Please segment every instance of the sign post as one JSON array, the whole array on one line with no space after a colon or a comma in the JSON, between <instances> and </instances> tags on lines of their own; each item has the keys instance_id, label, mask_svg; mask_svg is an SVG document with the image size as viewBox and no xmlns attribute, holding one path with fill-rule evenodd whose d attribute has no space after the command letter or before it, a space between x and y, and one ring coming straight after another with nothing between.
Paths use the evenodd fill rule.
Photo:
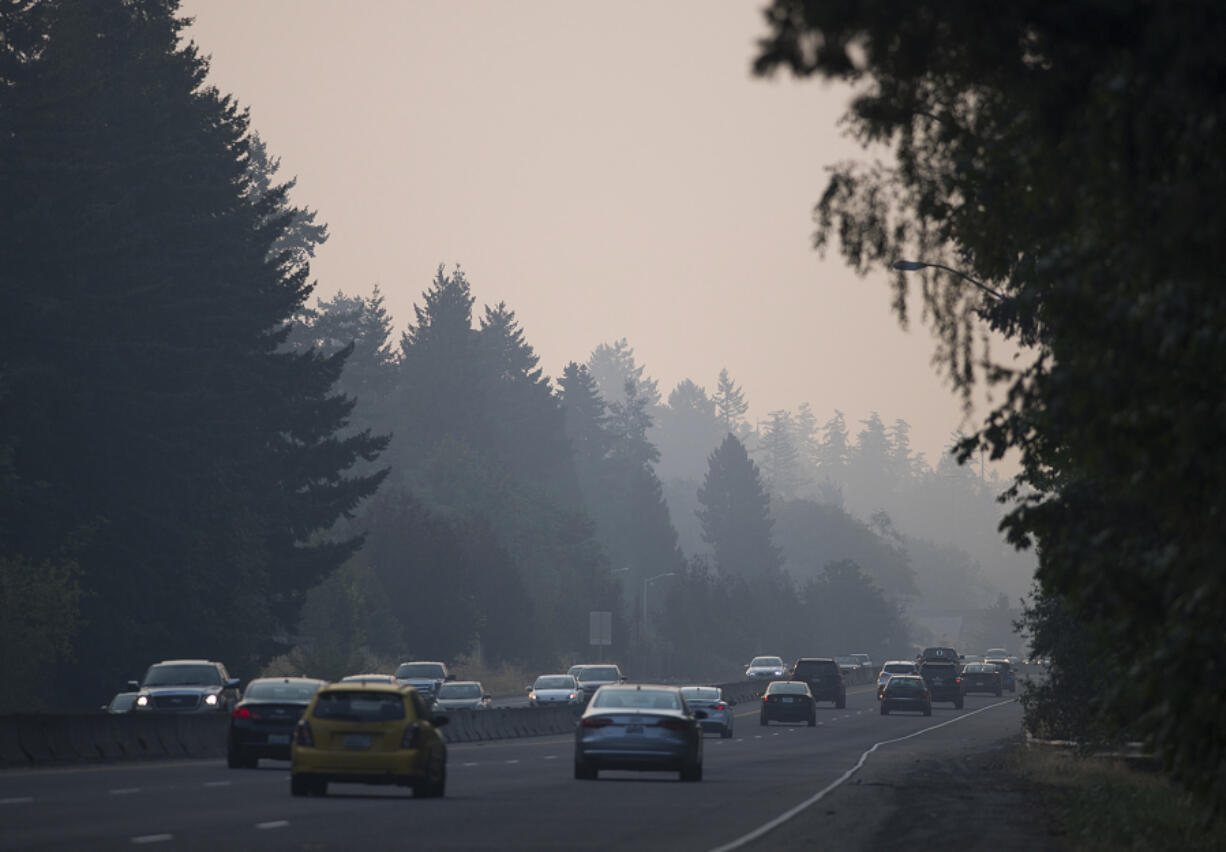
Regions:
<instances>
[{"instance_id":1,"label":"sign post","mask_svg":"<svg viewBox=\"0 0 1226 852\"><path fill-rule=\"evenodd\" d=\"M589 615L590 637L590 645L599 647L612 645L612 631L611 612L605 611L591 611ZM600 661L604 662L604 654L600 653Z\"/></svg>"}]
</instances>

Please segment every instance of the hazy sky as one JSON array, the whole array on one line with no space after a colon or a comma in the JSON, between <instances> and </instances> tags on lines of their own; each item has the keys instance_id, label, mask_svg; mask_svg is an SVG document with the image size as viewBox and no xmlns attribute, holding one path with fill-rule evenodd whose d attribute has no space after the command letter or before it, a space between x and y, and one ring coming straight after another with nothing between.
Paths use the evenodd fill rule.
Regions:
<instances>
[{"instance_id":1,"label":"hazy sky","mask_svg":"<svg viewBox=\"0 0 1226 852\"><path fill-rule=\"evenodd\" d=\"M886 271L858 280L834 253L822 261L811 247L813 206L825 185L827 166L859 153L836 126L850 92L813 82L755 79L749 72L764 0L684 0L419 2L312 0L184 0L181 12L196 19L188 34L212 60L210 82L250 108L253 126L282 161L281 178L298 177L293 203L317 209L332 233L313 264L318 296L370 293L377 282L400 331L440 263L463 266L480 306L506 301L552 377L570 360L585 361L597 344L625 337L665 396L684 377L712 390L723 366L746 391L753 419L808 401L821 422L841 408L854 435L870 412L911 423L913 444L932 463L961 421L960 404L929 363L933 345L925 327L901 330L890 308Z\"/></svg>"}]
</instances>

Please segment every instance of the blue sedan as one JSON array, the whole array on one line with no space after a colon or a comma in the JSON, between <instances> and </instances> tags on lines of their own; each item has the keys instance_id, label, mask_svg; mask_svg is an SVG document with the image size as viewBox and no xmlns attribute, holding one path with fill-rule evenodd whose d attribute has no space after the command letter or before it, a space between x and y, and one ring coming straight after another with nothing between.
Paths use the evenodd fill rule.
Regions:
<instances>
[{"instance_id":1,"label":"blue sedan","mask_svg":"<svg viewBox=\"0 0 1226 852\"><path fill-rule=\"evenodd\" d=\"M704 710L689 710L679 687L641 684L607 684L596 691L576 730L574 776L580 780L595 780L602 769L678 771L682 781L700 781L702 777L703 742L700 721L708 717Z\"/></svg>"}]
</instances>

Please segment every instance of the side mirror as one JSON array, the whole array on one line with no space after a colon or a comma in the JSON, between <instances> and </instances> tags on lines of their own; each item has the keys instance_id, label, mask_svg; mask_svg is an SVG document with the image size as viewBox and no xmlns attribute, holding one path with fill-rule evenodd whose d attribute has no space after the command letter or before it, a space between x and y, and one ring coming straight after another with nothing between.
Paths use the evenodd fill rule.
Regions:
<instances>
[{"instance_id":1,"label":"side mirror","mask_svg":"<svg viewBox=\"0 0 1226 852\"><path fill-rule=\"evenodd\" d=\"M487 694L483 696L483 700L487 701L491 701L493 697Z\"/></svg>"},{"instance_id":2,"label":"side mirror","mask_svg":"<svg viewBox=\"0 0 1226 852\"><path fill-rule=\"evenodd\" d=\"M240 678L229 678L225 683L226 688L238 688L241 682Z\"/></svg>"},{"instance_id":3,"label":"side mirror","mask_svg":"<svg viewBox=\"0 0 1226 852\"><path fill-rule=\"evenodd\" d=\"M530 693L534 690L532 686L525 686L525 691Z\"/></svg>"},{"instance_id":4,"label":"side mirror","mask_svg":"<svg viewBox=\"0 0 1226 852\"><path fill-rule=\"evenodd\" d=\"M127 691L139 691L140 685L138 681L133 680L129 680L127 683Z\"/></svg>"}]
</instances>

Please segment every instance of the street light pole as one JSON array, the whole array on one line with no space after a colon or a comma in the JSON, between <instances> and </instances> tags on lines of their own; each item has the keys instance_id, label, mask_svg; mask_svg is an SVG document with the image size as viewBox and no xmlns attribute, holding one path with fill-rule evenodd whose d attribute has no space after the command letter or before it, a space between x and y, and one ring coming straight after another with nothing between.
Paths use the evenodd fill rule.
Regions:
<instances>
[{"instance_id":1,"label":"street light pole","mask_svg":"<svg viewBox=\"0 0 1226 852\"><path fill-rule=\"evenodd\" d=\"M649 584L659 579L666 577L675 576L676 572L667 572L644 579L642 599L642 620L644 632L646 628L648 614L647 597Z\"/></svg>"},{"instance_id":2,"label":"street light pole","mask_svg":"<svg viewBox=\"0 0 1226 852\"><path fill-rule=\"evenodd\" d=\"M926 268L934 268L944 270L959 277L992 296L998 300L1005 301L1006 297L1001 293L966 274L943 264L914 261L900 260L892 263L892 268L899 271L917 271Z\"/></svg>"}]
</instances>

